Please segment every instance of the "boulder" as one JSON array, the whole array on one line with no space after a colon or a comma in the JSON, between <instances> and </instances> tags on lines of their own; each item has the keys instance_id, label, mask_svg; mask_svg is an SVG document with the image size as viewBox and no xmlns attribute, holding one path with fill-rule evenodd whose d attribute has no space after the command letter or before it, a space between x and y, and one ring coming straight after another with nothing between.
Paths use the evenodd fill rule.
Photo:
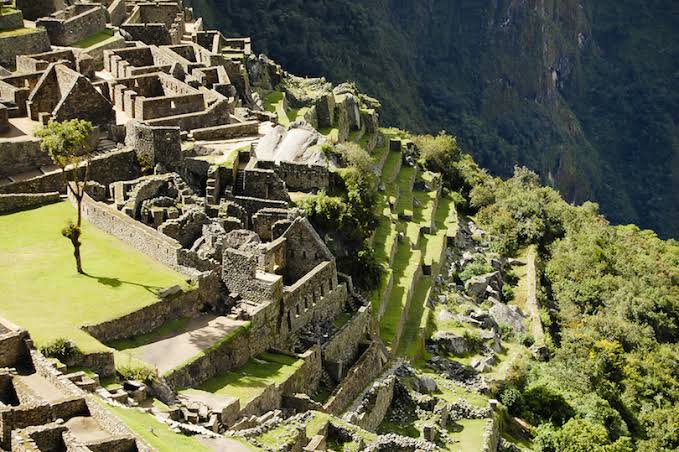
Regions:
<instances>
[{"instance_id":1,"label":"boulder","mask_svg":"<svg viewBox=\"0 0 679 452\"><path fill-rule=\"evenodd\" d=\"M422 377L419 379L420 387L424 392L429 393L433 393L437 391L438 389L437 383L430 377Z\"/></svg>"},{"instance_id":2,"label":"boulder","mask_svg":"<svg viewBox=\"0 0 679 452\"><path fill-rule=\"evenodd\" d=\"M495 322L500 325L508 325L516 333L524 333L526 329L524 322L525 317L519 308L515 306L510 306L499 302L495 302L489 311L490 315Z\"/></svg>"},{"instance_id":3,"label":"boulder","mask_svg":"<svg viewBox=\"0 0 679 452\"><path fill-rule=\"evenodd\" d=\"M471 349L464 337L448 332L436 332L428 341L429 345L443 351L455 354L456 355L462 355L469 352Z\"/></svg>"}]
</instances>

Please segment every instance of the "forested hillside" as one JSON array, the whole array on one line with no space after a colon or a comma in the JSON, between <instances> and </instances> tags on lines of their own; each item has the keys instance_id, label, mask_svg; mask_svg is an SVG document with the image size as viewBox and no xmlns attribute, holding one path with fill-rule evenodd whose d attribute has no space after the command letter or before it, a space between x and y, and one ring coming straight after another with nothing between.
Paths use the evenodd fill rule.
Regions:
<instances>
[{"instance_id":1,"label":"forested hillside","mask_svg":"<svg viewBox=\"0 0 679 452\"><path fill-rule=\"evenodd\" d=\"M663 236L679 236L679 90L678 2L671 0L580 1L532 0L528 1L426 0L417 2L398 0L275 1L271 0L192 0L193 5L208 24L228 33L255 37L257 51L269 54L291 72L306 75L326 75L334 81L356 80L360 88L384 101L384 122L411 130L433 132L444 129L456 134L464 150L471 152L480 165L499 175L509 176L517 162L537 171L544 182L557 186L568 201L596 200L609 219L655 229Z\"/></svg>"}]
</instances>

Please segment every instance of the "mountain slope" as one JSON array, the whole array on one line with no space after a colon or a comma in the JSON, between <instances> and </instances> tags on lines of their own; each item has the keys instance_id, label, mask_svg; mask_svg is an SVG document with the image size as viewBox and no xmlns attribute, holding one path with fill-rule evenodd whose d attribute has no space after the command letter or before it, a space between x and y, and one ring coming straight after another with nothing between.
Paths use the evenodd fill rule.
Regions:
<instances>
[{"instance_id":1,"label":"mountain slope","mask_svg":"<svg viewBox=\"0 0 679 452\"><path fill-rule=\"evenodd\" d=\"M209 24L229 34L252 35L259 51L269 54L292 72L309 75L327 74L332 81L356 80L361 89L380 98L385 105L383 122L421 132L445 129L456 134L480 164L500 175L509 176L515 163L537 170L546 182L556 185L569 201L579 202L591 198L601 203L603 212L614 222L631 222L657 230L661 235L679 237L679 130L677 126L679 61L678 32L679 4L671 0L606 0L584 3L572 0L425 0L416 2L397 0L276 1L272 0L192 0L193 5Z\"/></svg>"}]
</instances>

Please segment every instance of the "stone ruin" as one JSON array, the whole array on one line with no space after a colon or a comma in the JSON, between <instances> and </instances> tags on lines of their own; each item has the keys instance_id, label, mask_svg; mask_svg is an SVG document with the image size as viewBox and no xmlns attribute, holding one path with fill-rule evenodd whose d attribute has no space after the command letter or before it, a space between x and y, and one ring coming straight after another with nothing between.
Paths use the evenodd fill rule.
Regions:
<instances>
[{"instance_id":1,"label":"stone ruin","mask_svg":"<svg viewBox=\"0 0 679 452\"><path fill-rule=\"evenodd\" d=\"M5 344L17 344L14 358L0 364L11 369L0 372L1 447L16 450L57 450L84 447L94 450L152 450L145 442L132 433L102 405L138 407L178 432L215 438L238 434L248 438L287 419L304 419L310 409L339 416L367 397L381 405L385 395L364 395L364 389L387 370L389 355L376 330L369 302L354 290L351 278L338 272L336 259L301 211L293 206L294 195L330 191L338 184L337 175L320 149L325 142L346 141L350 134L374 136L379 124L379 103L346 84L334 87L323 79L304 79L292 76L266 57L254 55L250 38L229 37L205 27L181 1L108 0L96 2L17 1L17 6L40 26L31 39L0 42L12 46L11 59L0 52L0 64L13 70L0 72L0 191L2 212L42 205L67 193L61 173L42 151L33 131L42 124L74 118L88 119L98 127L92 143L91 178L82 212L89 223L194 281L191 288L170 287L158 293L158 302L130 314L82 329L104 344L148 334L177 319L189 319L194 328L166 340L180 340L182 334L213 335L209 344L175 353L158 353L162 341L147 344L156 376L148 382L125 381L117 387L103 387L99 380L116 374L112 352L80 355L64 364L85 367L91 371L63 374L64 365L49 361L34 350L27 332L0 334L0 357L6 357ZM282 383L270 384L252 400L242 405L236 398L184 392L224 373L236 371L268 351L298 360L299 368ZM299 450L322 450L327 441L354 435L336 423L325 426L316 438L296 437ZM278 115L265 110L262 99L276 90L286 106L301 112L289 126L280 125ZM427 449L430 443L389 435L372 449L387 450L395 443L404 450ZM103 33L113 37L85 48L68 47ZM145 404L151 396L166 402L170 410L161 413ZM318 128L336 128L334 138L317 133ZM322 402L309 397L321 390L328 394ZM355 421L372 430L374 420ZM53 396L31 393L49 388ZM393 379L384 384L393 391Z\"/></svg>"}]
</instances>

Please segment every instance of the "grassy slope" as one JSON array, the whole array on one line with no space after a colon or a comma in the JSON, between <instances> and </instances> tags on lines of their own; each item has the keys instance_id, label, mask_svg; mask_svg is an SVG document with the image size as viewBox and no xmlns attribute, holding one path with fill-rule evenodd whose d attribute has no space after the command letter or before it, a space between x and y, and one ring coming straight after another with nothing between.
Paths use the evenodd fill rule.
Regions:
<instances>
[{"instance_id":1,"label":"grassy slope","mask_svg":"<svg viewBox=\"0 0 679 452\"><path fill-rule=\"evenodd\" d=\"M303 364L304 360L278 354L266 353L252 359L240 369L217 376L202 384L198 389L204 391L226 396L240 398L241 408L264 391L266 387L272 384L280 384L284 382Z\"/></svg>"},{"instance_id":2,"label":"grassy slope","mask_svg":"<svg viewBox=\"0 0 679 452\"><path fill-rule=\"evenodd\" d=\"M161 452L167 452L171 451L176 452L207 452L211 450L192 437L173 432L168 425L162 423L150 415L136 409L117 407L106 405L106 408L114 414L128 426L132 430L150 445Z\"/></svg>"},{"instance_id":3,"label":"grassy slope","mask_svg":"<svg viewBox=\"0 0 679 452\"><path fill-rule=\"evenodd\" d=\"M0 217L0 273L10 276L3 284L3 297L0 306L0 315L28 329L38 345L59 337L72 338L85 351L104 350L104 346L79 328L83 324L100 322L126 314L157 301L155 292L159 289L184 282L183 277L116 239L84 223L82 254L84 268L88 275L78 275L75 271L71 243L61 236L60 232L66 221L74 218L76 212L70 204L63 202L53 205Z\"/></svg>"}]
</instances>

